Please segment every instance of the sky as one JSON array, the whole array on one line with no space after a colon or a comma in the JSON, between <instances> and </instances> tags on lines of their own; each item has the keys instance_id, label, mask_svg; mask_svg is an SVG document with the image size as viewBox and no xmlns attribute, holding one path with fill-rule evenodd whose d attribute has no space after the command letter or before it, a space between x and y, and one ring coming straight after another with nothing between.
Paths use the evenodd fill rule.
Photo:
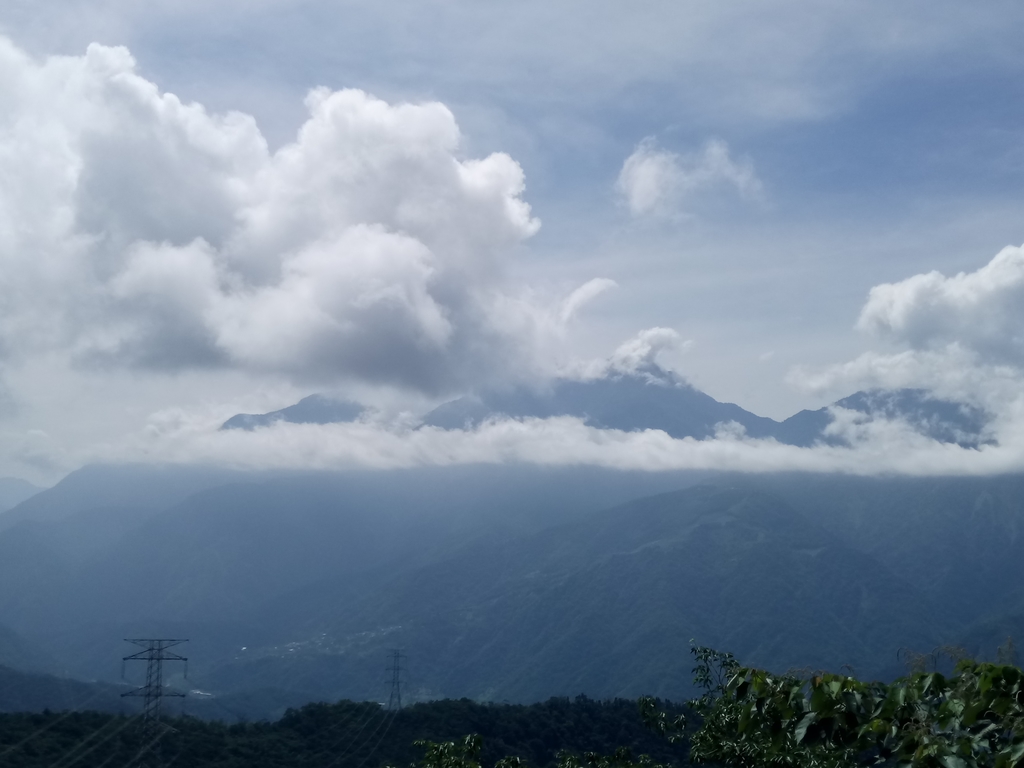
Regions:
<instances>
[{"instance_id":1,"label":"sky","mask_svg":"<svg viewBox=\"0 0 1024 768\"><path fill-rule=\"evenodd\" d=\"M253 467L522 460L638 467L810 468L860 472L992 472L1024 469L1024 250L1024 50L1024 7L1015 2L603 2L380 1L7 0L0 16L0 473L47 484L88 461L235 461ZM856 433L857 451L783 449L729 433L697 445L655 434L614 434L569 421L489 424L470 433L439 434L410 427L430 406L472 390L576 375L637 346L713 397L779 419L866 388L916 386L996 413L993 448L971 452L928 443L896 423L836 423ZM374 406L377 423L227 436L215 428L232 413L273 411L315 391L353 397Z\"/></svg>"}]
</instances>

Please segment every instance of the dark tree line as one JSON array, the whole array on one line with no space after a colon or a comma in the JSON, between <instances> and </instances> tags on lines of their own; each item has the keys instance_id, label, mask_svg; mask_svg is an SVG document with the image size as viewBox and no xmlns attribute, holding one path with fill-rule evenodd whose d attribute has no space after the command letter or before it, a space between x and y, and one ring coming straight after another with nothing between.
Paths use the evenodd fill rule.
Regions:
<instances>
[{"instance_id":1,"label":"dark tree line","mask_svg":"<svg viewBox=\"0 0 1024 768\"><path fill-rule=\"evenodd\" d=\"M425 749L414 742L457 742L467 734L478 734L484 745L478 757L487 765L509 755L534 768L554 766L560 751L608 753L623 745L638 753L650 753L663 762L679 762L685 758L685 744L672 744L645 726L635 700L595 701L582 696L575 699L558 698L531 705L487 705L465 700L448 700L417 704L393 713L374 703L311 704L288 712L279 721L229 724L186 717L168 720L159 747L158 763L199 768L214 766L229 768L379 768L386 765L406 767L423 759ZM92 712L0 714L0 766L15 768L72 768L122 768L141 750L136 719Z\"/></svg>"}]
</instances>

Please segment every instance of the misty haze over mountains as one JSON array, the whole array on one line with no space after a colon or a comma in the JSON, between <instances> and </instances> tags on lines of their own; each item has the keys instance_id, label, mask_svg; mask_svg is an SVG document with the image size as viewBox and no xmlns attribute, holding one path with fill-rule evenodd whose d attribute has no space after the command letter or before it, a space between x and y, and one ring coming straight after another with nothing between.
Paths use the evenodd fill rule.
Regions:
<instances>
[{"instance_id":1,"label":"misty haze over mountains","mask_svg":"<svg viewBox=\"0 0 1024 768\"><path fill-rule=\"evenodd\" d=\"M689 691L688 640L731 650L747 662L775 668L853 666L862 676L898 675L897 651L959 641L982 653L1024 627L1024 568L1017 553L1024 531L1024 477L888 479L789 474L758 477L705 472L623 472L591 467L467 465L383 471L260 472L164 466L90 466L0 515L0 663L16 669L117 682L121 636L189 636L193 686L227 702L261 689L260 717L276 711L274 702L381 697L380 664L388 647L403 647L409 655L409 697L528 701L559 695L684 697ZM676 437L707 438L727 419L754 434L801 446L828 439L832 410L805 411L779 423L714 400L679 380L647 373L586 382L558 382L545 392L488 393L437 407L423 421L434 428L461 429L498 414L517 418L574 415L611 429L663 429ZM975 446L984 438L985 414L914 391L859 393L836 403L840 409L905 420L936 440ZM281 420L318 423L359 418L358 406L317 395L276 413L233 417L223 428L261 429Z\"/></svg>"}]
</instances>

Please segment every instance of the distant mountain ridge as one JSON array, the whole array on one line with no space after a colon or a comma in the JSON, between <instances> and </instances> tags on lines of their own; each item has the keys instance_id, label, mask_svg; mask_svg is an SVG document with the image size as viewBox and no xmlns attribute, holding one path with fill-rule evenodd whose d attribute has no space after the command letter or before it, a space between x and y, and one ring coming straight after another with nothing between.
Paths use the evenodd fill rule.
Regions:
<instances>
[{"instance_id":1,"label":"distant mountain ridge","mask_svg":"<svg viewBox=\"0 0 1024 768\"><path fill-rule=\"evenodd\" d=\"M491 418L547 418L566 415L581 418L593 427L626 431L661 430L675 438L711 439L723 424L739 424L750 438L772 438L784 444L806 447L816 444L843 445L845 440L827 429L834 420L833 408L852 410L869 417L904 420L916 431L938 441L974 448L986 442L985 431L991 417L978 407L936 398L923 389L878 390L857 392L823 409L802 411L781 422L749 412L736 404L719 402L676 375L653 365L634 373L617 373L591 380L555 379L544 388L521 387L508 390L491 390L461 397L438 406L424 416L421 424L448 430L474 428ZM226 421L221 429L256 429L278 422L328 424L354 421L364 412L359 404L314 394L292 406L264 414L239 414Z\"/></svg>"},{"instance_id":2,"label":"distant mountain ridge","mask_svg":"<svg viewBox=\"0 0 1024 768\"><path fill-rule=\"evenodd\" d=\"M264 414L238 414L228 419L220 428L224 430L237 429L250 430L271 425L279 421L301 424L321 424L351 422L357 419L364 410L360 404L349 401L336 399L319 394L314 394L302 399L294 405Z\"/></svg>"},{"instance_id":3,"label":"distant mountain ridge","mask_svg":"<svg viewBox=\"0 0 1024 768\"><path fill-rule=\"evenodd\" d=\"M974 448L991 441L985 433L992 416L976 406L933 397L927 390L906 388L897 390L881 390L861 391L837 401L831 406L813 411L804 410L780 423L776 437L782 442L806 447L816 442L840 446L844 440L825 432L834 419L831 408L839 408L854 411L870 417L904 420L919 433L943 443L955 443L964 447Z\"/></svg>"},{"instance_id":4,"label":"distant mountain ridge","mask_svg":"<svg viewBox=\"0 0 1024 768\"><path fill-rule=\"evenodd\" d=\"M690 437L700 440L714 436L721 424L738 423L750 438L773 438L784 444L806 447L819 443L842 446L845 439L826 430L834 420L832 408L850 409L869 417L905 420L911 427L933 439L975 448L984 441L984 431L990 417L979 408L934 397L922 389L860 391L819 410L804 410L780 422L751 413L736 404L719 402L670 372L655 368L633 374L619 374L589 381L555 380L548 389L537 391L522 389L463 397L438 406L424 417L424 424L451 430L477 426L487 419L504 415L512 418L566 416L580 417L594 427L634 431L659 428L674 438Z\"/></svg>"}]
</instances>

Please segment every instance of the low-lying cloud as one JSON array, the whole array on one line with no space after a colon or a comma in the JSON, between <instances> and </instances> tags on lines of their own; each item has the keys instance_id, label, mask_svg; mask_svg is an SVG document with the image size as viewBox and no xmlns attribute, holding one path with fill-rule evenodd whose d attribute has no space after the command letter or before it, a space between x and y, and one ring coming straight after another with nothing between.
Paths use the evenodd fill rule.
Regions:
<instances>
[{"instance_id":1,"label":"low-lying cloud","mask_svg":"<svg viewBox=\"0 0 1024 768\"><path fill-rule=\"evenodd\" d=\"M515 463L554 466L591 465L617 470L663 471L693 469L753 472L800 471L855 474L978 475L1018 471L1024 464L1024 431L1006 431L999 445L986 445L974 449L928 439L903 420L869 419L856 412L838 412L832 431L850 440L849 447L822 445L806 448L746 437L736 424L723 424L714 438L699 440L691 438L675 439L658 429L630 432L596 428L573 416L542 419L494 419L466 431L369 422L324 425L279 423L250 432L239 430L217 431L215 423L176 412L164 412L154 419L144 436L94 456L93 460L112 461L203 462L248 469L326 469L373 468L383 470L414 466ZM1017 426L1024 422L1024 410L1018 409Z\"/></svg>"}]
</instances>

